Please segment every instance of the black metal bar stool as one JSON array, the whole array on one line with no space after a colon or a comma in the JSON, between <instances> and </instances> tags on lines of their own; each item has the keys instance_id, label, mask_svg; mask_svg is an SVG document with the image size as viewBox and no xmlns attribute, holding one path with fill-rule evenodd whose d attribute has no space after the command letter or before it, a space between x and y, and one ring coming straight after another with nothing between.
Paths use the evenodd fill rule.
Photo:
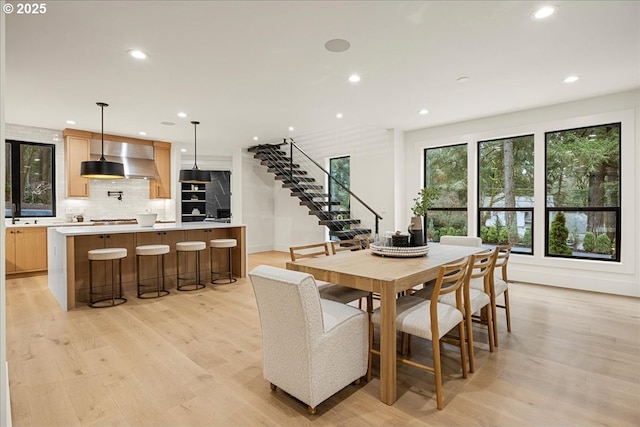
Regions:
<instances>
[{"instance_id":1,"label":"black metal bar stool","mask_svg":"<svg viewBox=\"0 0 640 427\"><path fill-rule=\"evenodd\" d=\"M169 294L170 292L165 289L165 262L164 255L170 252L170 245L144 245L136 247L137 290L137 294L138 298L158 298ZM144 285L141 283L140 272L140 265L141 257L146 257L149 256L156 256L156 270L155 283L152 285Z\"/></svg>"},{"instance_id":2,"label":"black metal bar stool","mask_svg":"<svg viewBox=\"0 0 640 427\"><path fill-rule=\"evenodd\" d=\"M88 251L89 267L89 306L95 308L102 308L116 306L124 303L128 300L122 296L122 269L121 260L127 256L127 248L105 248L103 249L94 249ZM93 272L94 262L104 261L104 281L102 286L103 290L102 292L96 290ZM109 287L107 283L107 262L111 263L110 291L106 291ZM118 285L116 293L115 263L116 259L118 262Z\"/></svg>"},{"instance_id":3,"label":"black metal bar stool","mask_svg":"<svg viewBox=\"0 0 640 427\"><path fill-rule=\"evenodd\" d=\"M184 242L180 242L176 243L177 269L177 280L176 289L180 291L191 291L201 289L205 287L205 284L201 283L200 276L200 255L202 251L206 249L206 243L201 241L188 241ZM196 267L195 276L195 283L187 283L181 284L181 280L191 280L188 274L188 257L189 253L194 253L196 258L195 263ZM183 253L185 261L184 266L185 271L181 277L180 269L180 254Z\"/></svg>"},{"instance_id":4,"label":"black metal bar stool","mask_svg":"<svg viewBox=\"0 0 640 427\"><path fill-rule=\"evenodd\" d=\"M210 241L210 252L211 274L211 283L216 284L231 283L236 282L237 279L233 278L232 271L232 249L237 246L237 239L214 239ZM224 249L228 249L228 265L226 271L214 271L214 251L220 249Z\"/></svg>"}]
</instances>

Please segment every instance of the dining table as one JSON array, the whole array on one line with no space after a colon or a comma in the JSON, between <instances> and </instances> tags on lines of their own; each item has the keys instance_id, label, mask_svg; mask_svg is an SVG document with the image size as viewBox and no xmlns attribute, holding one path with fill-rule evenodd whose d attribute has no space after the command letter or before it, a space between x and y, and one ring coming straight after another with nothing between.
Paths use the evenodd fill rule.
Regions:
<instances>
[{"instance_id":1,"label":"dining table","mask_svg":"<svg viewBox=\"0 0 640 427\"><path fill-rule=\"evenodd\" d=\"M396 296L401 292L435 279L441 266L458 261L473 254L480 252L485 248L461 246L431 244L426 255L413 257L380 256L370 250L346 251L334 255L300 259L286 264L287 269L311 274L316 279L357 289L378 293L380 298L380 401L392 406L397 399L396 378Z\"/></svg>"}]
</instances>

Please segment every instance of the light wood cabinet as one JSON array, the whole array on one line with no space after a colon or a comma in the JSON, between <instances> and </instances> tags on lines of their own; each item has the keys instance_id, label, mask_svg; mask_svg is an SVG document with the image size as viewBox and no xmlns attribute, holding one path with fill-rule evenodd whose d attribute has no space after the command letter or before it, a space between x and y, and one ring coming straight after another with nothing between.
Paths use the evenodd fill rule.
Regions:
<instances>
[{"instance_id":1,"label":"light wood cabinet","mask_svg":"<svg viewBox=\"0 0 640 427\"><path fill-rule=\"evenodd\" d=\"M171 198L171 144L163 142L154 141L154 161L159 174L159 178L150 181L150 198L152 199Z\"/></svg>"},{"instance_id":2,"label":"light wood cabinet","mask_svg":"<svg viewBox=\"0 0 640 427\"><path fill-rule=\"evenodd\" d=\"M6 231L5 246L6 262L6 274L43 271L47 270L47 227L25 227L23 228L8 228Z\"/></svg>"},{"instance_id":3,"label":"light wood cabinet","mask_svg":"<svg viewBox=\"0 0 640 427\"><path fill-rule=\"evenodd\" d=\"M64 133L65 143L64 155L65 161L66 197L89 197L90 193L90 180L86 178L81 177L80 172L81 162L90 160L90 143L91 135L89 132L77 131L70 132L66 129Z\"/></svg>"}]
</instances>

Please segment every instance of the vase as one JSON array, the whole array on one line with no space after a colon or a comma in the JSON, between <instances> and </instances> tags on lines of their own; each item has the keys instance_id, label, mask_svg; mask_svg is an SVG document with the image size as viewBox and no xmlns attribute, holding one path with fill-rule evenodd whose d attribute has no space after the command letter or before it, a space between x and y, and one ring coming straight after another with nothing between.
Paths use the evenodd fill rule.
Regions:
<instances>
[{"instance_id":1,"label":"vase","mask_svg":"<svg viewBox=\"0 0 640 427\"><path fill-rule=\"evenodd\" d=\"M410 246L424 246L424 235L422 221L422 217L418 216L411 217L411 222L408 229L410 236Z\"/></svg>"}]
</instances>

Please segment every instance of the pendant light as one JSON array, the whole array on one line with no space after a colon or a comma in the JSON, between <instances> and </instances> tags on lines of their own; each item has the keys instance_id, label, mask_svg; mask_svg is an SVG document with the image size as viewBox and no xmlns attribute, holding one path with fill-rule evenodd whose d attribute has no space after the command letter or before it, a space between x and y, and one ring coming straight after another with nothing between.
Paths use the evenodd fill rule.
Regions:
<instances>
[{"instance_id":1,"label":"pendant light","mask_svg":"<svg viewBox=\"0 0 640 427\"><path fill-rule=\"evenodd\" d=\"M197 142L196 133L197 125L201 123L197 121L190 121L194 126L194 165L192 169L184 169L180 170L179 179L180 183L206 184L211 182L211 175L209 171L200 170L197 165Z\"/></svg>"},{"instance_id":2,"label":"pendant light","mask_svg":"<svg viewBox=\"0 0 640 427\"><path fill-rule=\"evenodd\" d=\"M104 179L121 179L125 177L124 172L124 167L122 163L107 161L104 156L104 107L108 107L108 103L100 102L95 103L101 108L101 156L99 160L81 162L81 168L80 175L85 178Z\"/></svg>"}]
</instances>

